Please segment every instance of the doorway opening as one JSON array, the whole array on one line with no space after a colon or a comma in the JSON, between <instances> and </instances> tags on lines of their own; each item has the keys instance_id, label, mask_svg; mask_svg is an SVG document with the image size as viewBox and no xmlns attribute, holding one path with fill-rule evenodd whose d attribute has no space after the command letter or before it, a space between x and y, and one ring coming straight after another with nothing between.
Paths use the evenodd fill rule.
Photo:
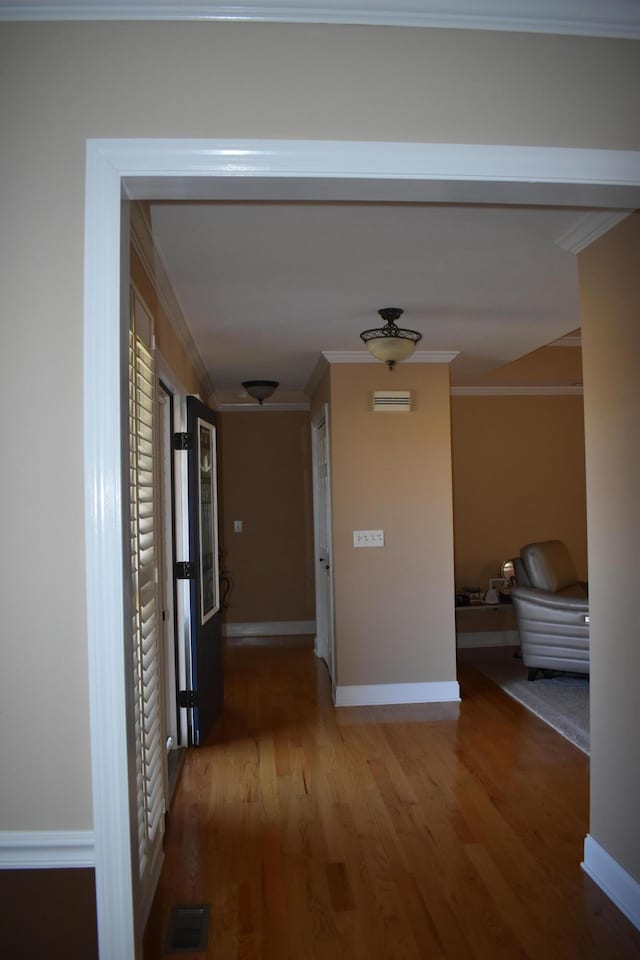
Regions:
<instances>
[{"instance_id":1,"label":"doorway opening","mask_svg":"<svg viewBox=\"0 0 640 960\"><path fill-rule=\"evenodd\" d=\"M140 913L131 850L135 803L130 776L130 737L126 723L129 696L123 652L130 611L123 578L123 492L126 488L127 387L123 361L121 321L121 253L127 218L126 199L189 197L195 199L244 198L251 190L265 199L303 194L310 199L399 199L437 202L561 204L591 207L632 208L640 206L640 180L635 153L618 151L460 145L282 141L114 141L88 141L86 173L84 396L85 508L89 675L96 884L100 953L131 959L140 955Z\"/></svg>"}]
</instances>

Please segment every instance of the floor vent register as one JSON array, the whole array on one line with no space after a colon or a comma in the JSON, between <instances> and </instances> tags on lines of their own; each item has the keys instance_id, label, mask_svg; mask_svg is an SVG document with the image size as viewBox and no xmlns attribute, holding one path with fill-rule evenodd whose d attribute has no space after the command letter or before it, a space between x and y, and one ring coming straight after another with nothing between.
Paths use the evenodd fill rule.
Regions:
<instances>
[{"instance_id":1,"label":"floor vent register","mask_svg":"<svg viewBox=\"0 0 640 960\"><path fill-rule=\"evenodd\" d=\"M165 949L165 953L180 953L206 951L207 947L210 912L210 907L207 903L198 905L176 906L171 911Z\"/></svg>"}]
</instances>

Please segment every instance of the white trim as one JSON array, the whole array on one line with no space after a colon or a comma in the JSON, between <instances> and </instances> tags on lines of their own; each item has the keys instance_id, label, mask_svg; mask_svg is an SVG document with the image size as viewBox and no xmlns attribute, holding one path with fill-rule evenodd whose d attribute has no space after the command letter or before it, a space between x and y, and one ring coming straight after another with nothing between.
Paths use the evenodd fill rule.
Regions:
<instances>
[{"instance_id":1,"label":"white trim","mask_svg":"<svg viewBox=\"0 0 640 960\"><path fill-rule=\"evenodd\" d=\"M332 695L335 702L337 671L335 607L333 548L331 461L330 409L328 402L324 402L316 413L311 423L312 482L315 598L317 631L314 642L314 653L325 661L331 679ZM319 451L318 432L324 425L326 444L326 466L327 472L326 499L321 497L319 487L318 455ZM322 538L320 534L323 519L326 525L326 541L327 557L323 557L319 542ZM327 601L326 606L321 600L326 583L322 579L322 565L329 574ZM321 517L321 507L327 512L325 518Z\"/></svg>"},{"instance_id":2,"label":"white trim","mask_svg":"<svg viewBox=\"0 0 640 960\"><path fill-rule=\"evenodd\" d=\"M121 245L128 241L121 237L121 172L113 157L106 156L98 143L88 141L86 163L84 325L84 432L86 583L91 756L98 937L100 955L125 960L141 955L138 906L139 874L133 827L135 803L135 762L129 763L129 729L132 723L128 648L129 596L125 589L125 562L126 526L123 518L125 481L123 465L127 463L126 363L121 353L121 290Z\"/></svg>"},{"instance_id":3,"label":"white trim","mask_svg":"<svg viewBox=\"0 0 640 960\"><path fill-rule=\"evenodd\" d=\"M244 413L249 412L263 413L274 412L308 411L311 403L307 402L278 403L264 404L262 406L257 403L226 403L218 404L216 408L216 412L223 412L227 413L240 412Z\"/></svg>"},{"instance_id":4,"label":"white trim","mask_svg":"<svg viewBox=\"0 0 640 960\"><path fill-rule=\"evenodd\" d=\"M95 863L93 830L81 831L0 831L0 869L39 869L62 868L93 868Z\"/></svg>"},{"instance_id":5,"label":"white trim","mask_svg":"<svg viewBox=\"0 0 640 960\"><path fill-rule=\"evenodd\" d=\"M174 491L175 485L172 481L174 454L174 439L172 429L172 412L175 396L170 385L163 381L161 387L159 377L157 393L158 417L158 450L160 467L158 473L158 526L160 534L158 555L159 581L162 614L161 625L162 670L161 675L163 696L162 701L165 743L170 738L177 747L179 741L178 710L175 693L177 689L185 689L177 686L176 656L177 650L177 623L174 584L175 531L174 520L175 516ZM165 810L169 810L170 796L168 772L168 758L165 752L163 767ZM156 370L160 365L160 355L156 352Z\"/></svg>"},{"instance_id":6,"label":"white trim","mask_svg":"<svg viewBox=\"0 0 640 960\"><path fill-rule=\"evenodd\" d=\"M581 348L582 344L581 335L569 335L557 339L548 344L548 346L555 347L569 347L573 348L577 347Z\"/></svg>"},{"instance_id":7,"label":"white trim","mask_svg":"<svg viewBox=\"0 0 640 960\"><path fill-rule=\"evenodd\" d=\"M460 696L459 685L457 681L443 681L439 682L421 682L338 686L335 691L335 707L408 704L436 702L460 702Z\"/></svg>"},{"instance_id":8,"label":"white trim","mask_svg":"<svg viewBox=\"0 0 640 960\"><path fill-rule=\"evenodd\" d=\"M165 140L93 140L105 160L118 168L130 199L171 199L179 190L181 199L299 199L381 199L412 202L420 201L571 205L614 208L640 208L640 151L489 145L339 141ZM259 183L242 183L257 178Z\"/></svg>"},{"instance_id":9,"label":"white trim","mask_svg":"<svg viewBox=\"0 0 640 960\"><path fill-rule=\"evenodd\" d=\"M316 632L316 620L311 621L279 621L236 623L224 624L223 629L223 636L230 637L280 636L310 635Z\"/></svg>"},{"instance_id":10,"label":"white trim","mask_svg":"<svg viewBox=\"0 0 640 960\"><path fill-rule=\"evenodd\" d=\"M394 4L388 0L370 0L366 3L353 2L342 9L336 4L325 5L314 0L233 0L223 4L202 0L162 3L157 0L134 0L128 3L109 0L69 0L65 3L49 3L27 0L8 2L0 4L0 20L156 20L175 21L194 20L358 24L387 25L456 29L472 29L611 37L636 38L640 36L640 14L623 0L608 0L603 13L601 0L558 0L554 3L544 0L496 0L489 6L463 0L447 0L446 4L433 0L423 0L419 3Z\"/></svg>"},{"instance_id":11,"label":"white trim","mask_svg":"<svg viewBox=\"0 0 640 960\"><path fill-rule=\"evenodd\" d=\"M184 561L190 559L189 536L189 506L188 457L185 452L176 450L174 454L175 512L175 559ZM178 689L188 689L192 688L191 643L191 613L190 582L186 580L176 581L177 615ZM188 391L178 390L174 396L174 432L187 432L187 401ZM179 706L180 743L185 747L189 741L191 717L191 708Z\"/></svg>"},{"instance_id":12,"label":"white trim","mask_svg":"<svg viewBox=\"0 0 640 960\"><path fill-rule=\"evenodd\" d=\"M545 385L541 386L459 386L451 388L451 395L464 397L473 396L583 396L583 389L582 385L568 386Z\"/></svg>"},{"instance_id":13,"label":"white trim","mask_svg":"<svg viewBox=\"0 0 640 960\"><path fill-rule=\"evenodd\" d=\"M198 471L197 478L198 518L199 569L200 619L199 626L204 626L220 609L219 548L218 515L218 495L217 426L199 416L195 416L195 430L197 434L197 456L196 462ZM206 543L202 523L203 518L202 499L202 473L203 473L201 448L202 428L208 433L211 445L212 461L210 468L211 474L212 509L211 514L211 532L213 551L213 564L212 577L215 593L213 606L205 611L204 607L205 599L205 572L204 563L205 555L202 545Z\"/></svg>"},{"instance_id":14,"label":"white trim","mask_svg":"<svg viewBox=\"0 0 640 960\"><path fill-rule=\"evenodd\" d=\"M331 364L363 364L374 363L380 365L381 361L375 358L367 351L355 350L350 351L323 351L322 356ZM449 363L458 356L459 351L448 350L436 351L423 351L414 351L410 357L402 361L403 365L409 363Z\"/></svg>"},{"instance_id":15,"label":"white trim","mask_svg":"<svg viewBox=\"0 0 640 960\"><path fill-rule=\"evenodd\" d=\"M586 213L570 228L556 238L555 242L557 246L575 255L581 251L629 216L634 211L630 210L622 211L602 211Z\"/></svg>"},{"instance_id":16,"label":"white trim","mask_svg":"<svg viewBox=\"0 0 640 960\"><path fill-rule=\"evenodd\" d=\"M591 835L587 834L584 844L584 859L581 866L584 871L604 892L637 929L640 929L640 884L615 860L607 852Z\"/></svg>"},{"instance_id":17,"label":"white trim","mask_svg":"<svg viewBox=\"0 0 640 960\"><path fill-rule=\"evenodd\" d=\"M515 646L519 645L519 635L517 630L511 630L466 632L458 632L456 636L456 645L458 649L464 649L488 647L501 646Z\"/></svg>"},{"instance_id":18,"label":"white trim","mask_svg":"<svg viewBox=\"0 0 640 960\"><path fill-rule=\"evenodd\" d=\"M640 153L634 151L364 142L137 140L88 140L86 174L84 286L84 425L86 588L91 757L98 933L101 956L129 960L142 954L136 917L137 871L131 827L128 750L128 677L124 652L129 598L125 591L123 547L127 540L123 516L123 443L127 438L122 373L127 367L120 352L121 200L123 188L134 198L203 199L215 196L267 193L271 184L281 195L296 187L298 197L323 187L325 199L335 191L352 200L362 195L446 198L447 202L490 202L584 204L611 208L640 207Z\"/></svg>"}]
</instances>

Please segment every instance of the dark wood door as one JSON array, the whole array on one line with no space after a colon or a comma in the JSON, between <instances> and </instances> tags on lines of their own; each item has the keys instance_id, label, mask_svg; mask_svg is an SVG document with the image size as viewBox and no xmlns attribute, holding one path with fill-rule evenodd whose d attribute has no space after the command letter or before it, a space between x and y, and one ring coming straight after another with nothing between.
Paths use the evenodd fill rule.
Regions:
<instances>
[{"instance_id":1,"label":"dark wood door","mask_svg":"<svg viewBox=\"0 0 640 960\"><path fill-rule=\"evenodd\" d=\"M196 747L203 743L213 723L222 710L224 686L222 650L222 633L218 563L218 508L217 479L218 473L216 415L212 410L196 398L189 396L187 400L187 431L191 438L188 469L190 558L193 575L190 579L191 637L192 741Z\"/></svg>"}]
</instances>

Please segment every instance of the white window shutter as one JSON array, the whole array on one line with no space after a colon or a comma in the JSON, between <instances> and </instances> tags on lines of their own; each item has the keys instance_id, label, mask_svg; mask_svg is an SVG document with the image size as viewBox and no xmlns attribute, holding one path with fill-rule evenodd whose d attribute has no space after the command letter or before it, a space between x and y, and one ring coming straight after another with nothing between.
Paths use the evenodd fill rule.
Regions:
<instances>
[{"instance_id":1,"label":"white window shutter","mask_svg":"<svg viewBox=\"0 0 640 960\"><path fill-rule=\"evenodd\" d=\"M129 339L129 401L131 558L132 590L132 635L133 657L132 670L137 786L137 826L143 923L150 907L158 877L162 856L162 839L165 813L160 656L159 610L157 576L158 535L155 487L155 373L152 346L152 318L138 297L134 295L132 307L132 326Z\"/></svg>"}]
</instances>

